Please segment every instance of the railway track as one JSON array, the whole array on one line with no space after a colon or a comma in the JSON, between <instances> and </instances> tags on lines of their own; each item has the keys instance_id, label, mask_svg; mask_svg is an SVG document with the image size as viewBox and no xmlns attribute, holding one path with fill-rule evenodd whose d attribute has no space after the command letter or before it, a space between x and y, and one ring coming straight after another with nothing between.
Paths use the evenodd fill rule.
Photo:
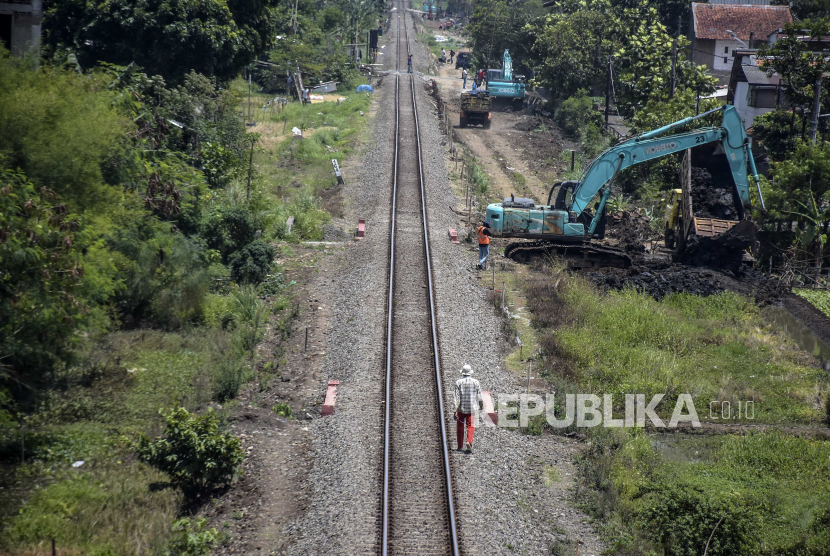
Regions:
<instances>
[{"instance_id":1,"label":"railway track","mask_svg":"<svg viewBox=\"0 0 830 556\"><path fill-rule=\"evenodd\" d=\"M427 216L414 77L406 72L407 56L410 52L405 8L402 2L398 4L397 45L395 157L392 196L387 309L384 444L382 506L382 555L459 555L444 410L432 271L428 237ZM401 19L405 43L401 44Z\"/></svg>"}]
</instances>

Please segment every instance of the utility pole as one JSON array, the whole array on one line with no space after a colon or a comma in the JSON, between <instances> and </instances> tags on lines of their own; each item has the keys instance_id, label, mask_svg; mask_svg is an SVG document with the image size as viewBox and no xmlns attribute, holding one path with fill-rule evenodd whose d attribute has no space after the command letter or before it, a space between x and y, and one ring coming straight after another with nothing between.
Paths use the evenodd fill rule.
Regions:
<instances>
[{"instance_id":1,"label":"utility pole","mask_svg":"<svg viewBox=\"0 0 830 556\"><path fill-rule=\"evenodd\" d=\"M297 33L297 19L298 21L297 14L298 0L295 0L295 2L292 16L292 20L293 34L296 35Z\"/></svg>"},{"instance_id":2,"label":"utility pole","mask_svg":"<svg viewBox=\"0 0 830 556\"><path fill-rule=\"evenodd\" d=\"M251 142L251 146L249 162L249 167L247 179L247 190L246 199L250 201L251 192L252 170L252 162L254 151L254 147L257 141L257 139L253 136L250 137Z\"/></svg>"},{"instance_id":3,"label":"utility pole","mask_svg":"<svg viewBox=\"0 0 830 556\"><path fill-rule=\"evenodd\" d=\"M610 108L610 101L612 85L612 57L610 54L608 59L607 78L606 88L605 105L605 122L606 126L608 125Z\"/></svg>"},{"instance_id":4,"label":"utility pole","mask_svg":"<svg viewBox=\"0 0 830 556\"><path fill-rule=\"evenodd\" d=\"M671 76L669 96L671 98L673 98L675 94L676 74L677 43L677 39L675 38L672 44L671 71Z\"/></svg>"},{"instance_id":5,"label":"utility pole","mask_svg":"<svg viewBox=\"0 0 830 556\"><path fill-rule=\"evenodd\" d=\"M678 15L677 26L677 32L676 36L673 40L672 47L671 70L671 81L669 95L671 99L675 96L676 82L677 46L678 37L680 36L681 24L681 17Z\"/></svg>"},{"instance_id":6,"label":"utility pole","mask_svg":"<svg viewBox=\"0 0 830 556\"><path fill-rule=\"evenodd\" d=\"M822 78L830 74L821 71L818 76L815 83L815 96L813 108L812 119L810 127L810 140L814 146L816 143L818 122L820 111L820 104L822 85Z\"/></svg>"}]
</instances>

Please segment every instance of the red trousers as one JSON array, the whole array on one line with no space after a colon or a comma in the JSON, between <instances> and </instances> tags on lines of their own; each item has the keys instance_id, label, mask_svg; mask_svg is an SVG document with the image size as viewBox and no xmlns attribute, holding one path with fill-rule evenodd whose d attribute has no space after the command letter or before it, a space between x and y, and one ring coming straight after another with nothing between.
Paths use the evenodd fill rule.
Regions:
<instances>
[{"instance_id":1,"label":"red trousers","mask_svg":"<svg viewBox=\"0 0 830 556\"><path fill-rule=\"evenodd\" d=\"M464 449L464 427L467 426L467 441L471 446L473 442L474 430L473 415L464 413L456 412L457 430L457 435L458 449Z\"/></svg>"}]
</instances>

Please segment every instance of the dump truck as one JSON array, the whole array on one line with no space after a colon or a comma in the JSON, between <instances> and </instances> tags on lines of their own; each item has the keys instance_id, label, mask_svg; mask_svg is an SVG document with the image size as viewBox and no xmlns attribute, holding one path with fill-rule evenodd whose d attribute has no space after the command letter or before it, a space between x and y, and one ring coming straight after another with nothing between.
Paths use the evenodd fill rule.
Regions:
<instances>
[{"instance_id":1,"label":"dump truck","mask_svg":"<svg viewBox=\"0 0 830 556\"><path fill-rule=\"evenodd\" d=\"M664 216L665 227L664 234L664 244L667 249L674 251L676 257L682 257L690 245L695 245L712 252L714 257L720 256L723 247L730 249L746 248L754 246L755 234L755 224L748 220L733 220L695 216L691 191L691 158L688 150L681 163L681 188L671 190L668 196ZM745 250L742 255L742 262L754 262L754 258Z\"/></svg>"},{"instance_id":2,"label":"dump truck","mask_svg":"<svg viewBox=\"0 0 830 556\"><path fill-rule=\"evenodd\" d=\"M459 127L463 128L470 124L480 123L485 128L489 128L491 120L491 102L490 93L483 90L473 92L462 91L460 102L460 114Z\"/></svg>"}]
</instances>

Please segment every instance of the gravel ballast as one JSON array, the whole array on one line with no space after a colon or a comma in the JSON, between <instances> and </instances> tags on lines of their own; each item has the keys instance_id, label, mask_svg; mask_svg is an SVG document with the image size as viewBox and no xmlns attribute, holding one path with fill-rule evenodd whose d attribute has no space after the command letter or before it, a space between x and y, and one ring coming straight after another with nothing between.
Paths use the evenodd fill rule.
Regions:
<instances>
[{"instance_id":1,"label":"gravel ballast","mask_svg":"<svg viewBox=\"0 0 830 556\"><path fill-rule=\"evenodd\" d=\"M340 269L331 276L327 302L335 308L327 337L326 372L320 381L320 392L325 392L326 380L340 380L335 415L310 421L313 468L309 475L310 504L303 517L289 526L287 533L294 539L289 554L378 554L381 483L385 309L394 128L394 75L388 75L376 92L378 110L373 144L360 166L360 176L347 176L343 194L346 205L345 221L367 218L367 238L346 249ZM598 554L602 548L583 514L572 508L568 499L575 472L571 460L578 448L577 442L550 436L531 437L514 430L477 427L474 454L450 453L462 554L548 553L554 541L567 538L581 540L580 554ZM523 390L513 375L501 367L500 322L474 272L476 254L467 245L454 245L447 239L447 229L461 227L449 207L457 205L444 168L446 152L433 105L425 91L426 77L416 79L416 85L435 283L449 446L455 449L452 391L462 364L471 363L484 390L516 394ZM382 60L394 71L395 18L399 10L393 13ZM429 52L412 40L414 71L427 67Z\"/></svg>"}]
</instances>

